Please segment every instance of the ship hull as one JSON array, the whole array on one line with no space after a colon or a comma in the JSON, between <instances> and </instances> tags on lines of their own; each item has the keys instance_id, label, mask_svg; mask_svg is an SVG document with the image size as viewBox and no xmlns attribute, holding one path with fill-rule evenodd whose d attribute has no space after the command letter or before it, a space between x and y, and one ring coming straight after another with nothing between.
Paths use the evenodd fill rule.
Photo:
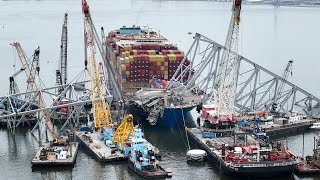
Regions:
<instances>
[{"instance_id":1,"label":"ship hull","mask_svg":"<svg viewBox=\"0 0 320 180\"><path fill-rule=\"evenodd\" d=\"M169 107L165 108L162 117L158 120L158 124L159 126L173 128L182 124L183 125L185 120L187 122L192 120L190 118L186 118L188 114L194 107L195 106L190 106L181 108L173 107Z\"/></svg>"},{"instance_id":2,"label":"ship hull","mask_svg":"<svg viewBox=\"0 0 320 180\"><path fill-rule=\"evenodd\" d=\"M166 107L164 110L162 115L159 115L157 122L155 125L158 126L168 128L173 128L178 126L179 125L184 125L184 119L186 123L191 123L188 121L192 121L193 120L189 118L185 118L189 115L187 114L196 106L189 106L185 107L181 107L183 108L177 107ZM145 124L149 124L150 123L146 120L149 114L149 112L144 109L136 103L132 103L129 107L130 111L129 113L133 114L135 118L135 124L141 124L141 123Z\"/></svg>"},{"instance_id":3,"label":"ship hull","mask_svg":"<svg viewBox=\"0 0 320 180\"><path fill-rule=\"evenodd\" d=\"M203 143L194 135L189 131L187 131L188 136L190 141L199 148L205 150L207 153L206 159L220 170L220 172L226 174L234 176L255 177L261 177L284 176L289 176L293 173L295 166L295 164L290 163L290 160L275 162L269 161L271 162L255 162L247 163L247 167L233 167L226 165L224 161L220 158L213 152Z\"/></svg>"}]
</instances>

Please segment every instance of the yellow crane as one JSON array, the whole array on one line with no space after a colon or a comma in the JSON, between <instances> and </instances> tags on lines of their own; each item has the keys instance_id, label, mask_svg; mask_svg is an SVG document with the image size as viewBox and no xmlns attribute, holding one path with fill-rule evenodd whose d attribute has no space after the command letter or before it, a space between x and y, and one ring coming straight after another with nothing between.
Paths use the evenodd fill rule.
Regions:
<instances>
[{"instance_id":1,"label":"yellow crane","mask_svg":"<svg viewBox=\"0 0 320 180\"><path fill-rule=\"evenodd\" d=\"M82 11L84 15L85 33L86 37L85 38L86 49L88 53L87 54L89 61L90 71L90 75L92 94L92 101L94 120L94 128L100 128L105 127L112 123L110 109L109 105L105 101L103 94L102 88L101 79L99 75L98 67L96 61L96 56L95 39L99 39L94 32L94 27L90 13L89 9L89 5L87 4L86 0L82 0ZM114 134L113 143L119 143L121 150L126 140L128 140L129 136L133 134L134 130L133 120L133 116L130 114L124 118Z\"/></svg>"},{"instance_id":2,"label":"yellow crane","mask_svg":"<svg viewBox=\"0 0 320 180\"><path fill-rule=\"evenodd\" d=\"M133 135L134 130L133 119L133 115L129 114L123 119L121 123L118 127L114 135L112 144L119 143L119 149L122 150L123 148L124 143L126 142L131 135Z\"/></svg>"},{"instance_id":3,"label":"yellow crane","mask_svg":"<svg viewBox=\"0 0 320 180\"><path fill-rule=\"evenodd\" d=\"M10 45L14 46L16 50L18 55L21 62L27 77L27 80L33 92L34 97L37 103L39 108L44 108L46 107L45 102L43 98L41 90L37 85L35 81L35 76L32 72L29 66L27 61L27 57L20 44L21 43L15 42ZM50 114L48 110L47 109L43 109L45 110L40 111L46 123L47 128L48 128L51 133L54 140L56 139L56 133L53 125L50 118ZM39 56L40 50L39 48L35 50L35 55Z\"/></svg>"},{"instance_id":4,"label":"yellow crane","mask_svg":"<svg viewBox=\"0 0 320 180\"><path fill-rule=\"evenodd\" d=\"M87 51L88 53L87 54L89 62L90 70L90 78L92 94L91 93L92 99L92 110L94 118L94 127L96 128L100 128L100 129L107 126L112 123L110 109L109 105L106 103L103 94L101 82L99 75L98 67L96 61L96 51L93 31L92 28L90 19L89 8L90 7L86 6L84 7L83 8L83 12L85 16L84 18L85 30L86 37L85 38Z\"/></svg>"}]
</instances>

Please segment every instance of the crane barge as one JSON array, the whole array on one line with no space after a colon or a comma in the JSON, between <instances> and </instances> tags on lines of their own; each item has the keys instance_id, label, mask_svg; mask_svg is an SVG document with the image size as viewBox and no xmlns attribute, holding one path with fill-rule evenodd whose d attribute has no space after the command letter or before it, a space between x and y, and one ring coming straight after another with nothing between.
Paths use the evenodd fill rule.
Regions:
<instances>
[{"instance_id":1,"label":"crane barge","mask_svg":"<svg viewBox=\"0 0 320 180\"><path fill-rule=\"evenodd\" d=\"M67 137L60 136L58 137L55 129L51 120L50 113L48 109L44 109L39 113L42 117L39 122L35 125L39 127L44 123L49 131L51 135L51 141L42 145L39 150L36 154L32 161L32 166L45 165L74 165L78 149L78 143L74 141L73 135L71 134ZM37 62L36 71L32 71L32 69L27 62L27 57L21 46L19 42L15 42L11 45L15 47L23 68L26 74L28 83L30 87L33 92L33 98L36 102L39 108L43 108L46 107L44 99L41 92L41 87L37 85L36 80L36 73L40 74L39 73L40 69L38 61ZM40 48L36 48L35 52L38 56L40 52ZM43 121L41 119L43 118Z\"/></svg>"},{"instance_id":2,"label":"crane barge","mask_svg":"<svg viewBox=\"0 0 320 180\"><path fill-rule=\"evenodd\" d=\"M278 175L288 175L292 173L295 167L298 162L294 154L287 150L281 142L274 145L263 143L257 140L236 128L237 116L235 109L235 102L237 82L237 76L239 69L240 56L238 53L238 44L241 6L241 0L234 0L232 10L232 14L225 45L225 47L219 46L224 49L222 58L219 64L219 68L213 83L212 94L205 104L200 108L201 116L198 121L198 128L186 129L190 141L195 142L196 146L206 151L208 158L212 164L219 168L220 172L238 176L241 175L252 177L258 176L262 177ZM214 42L206 37L199 35L198 38L202 38L205 42Z\"/></svg>"}]
</instances>

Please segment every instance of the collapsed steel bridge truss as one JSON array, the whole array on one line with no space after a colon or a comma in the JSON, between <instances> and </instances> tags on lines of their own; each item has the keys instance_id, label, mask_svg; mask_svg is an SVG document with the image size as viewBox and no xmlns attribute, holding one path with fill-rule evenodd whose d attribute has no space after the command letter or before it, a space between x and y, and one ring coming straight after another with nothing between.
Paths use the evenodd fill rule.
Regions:
<instances>
[{"instance_id":1,"label":"collapsed steel bridge truss","mask_svg":"<svg viewBox=\"0 0 320 180\"><path fill-rule=\"evenodd\" d=\"M320 116L319 105L320 107L320 99L303 89L283 78L251 61L243 56L239 55L239 69L237 79L237 85L235 107L238 112L267 111L276 112L285 115L293 111L303 111L307 116L317 118ZM204 99L203 98L204 103L213 102L213 89L218 83L222 54L227 48L202 35L197 33L194 37L194 41L171 80L167 89L183 95L191 91L203 95ZM283 88L278 88L278 86L283 83ZM273 104L277 103L276 109ZM191 63L186 63L189 59ZM281 89L281 92L276 92L280 89Z\"/></svg>"}]
</instances>

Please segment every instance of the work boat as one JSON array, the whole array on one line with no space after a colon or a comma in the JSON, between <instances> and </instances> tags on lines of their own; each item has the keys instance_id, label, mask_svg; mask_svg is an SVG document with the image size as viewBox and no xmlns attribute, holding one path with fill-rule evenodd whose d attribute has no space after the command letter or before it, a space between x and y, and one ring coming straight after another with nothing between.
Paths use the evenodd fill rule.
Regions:
<instances>
[{"instance_id":1,"label":"work boat","mask_svg":"<svg viewBox=\"0 0 320 180\"><path fill-rule=\"evenodd\" d=\"M160 178L171 177L172 175L169 169L168 170L164 170L159 164L159 160L155 157L155 152L149 148L149 144L147 140L143 138L142 132L141 129L135 129L134 131L134 135L132 138L130 145L131 145L129 158L128 163L128 165L129 169L133 171L139 175L145 178Z\"/></svg>"}]
</instances>

